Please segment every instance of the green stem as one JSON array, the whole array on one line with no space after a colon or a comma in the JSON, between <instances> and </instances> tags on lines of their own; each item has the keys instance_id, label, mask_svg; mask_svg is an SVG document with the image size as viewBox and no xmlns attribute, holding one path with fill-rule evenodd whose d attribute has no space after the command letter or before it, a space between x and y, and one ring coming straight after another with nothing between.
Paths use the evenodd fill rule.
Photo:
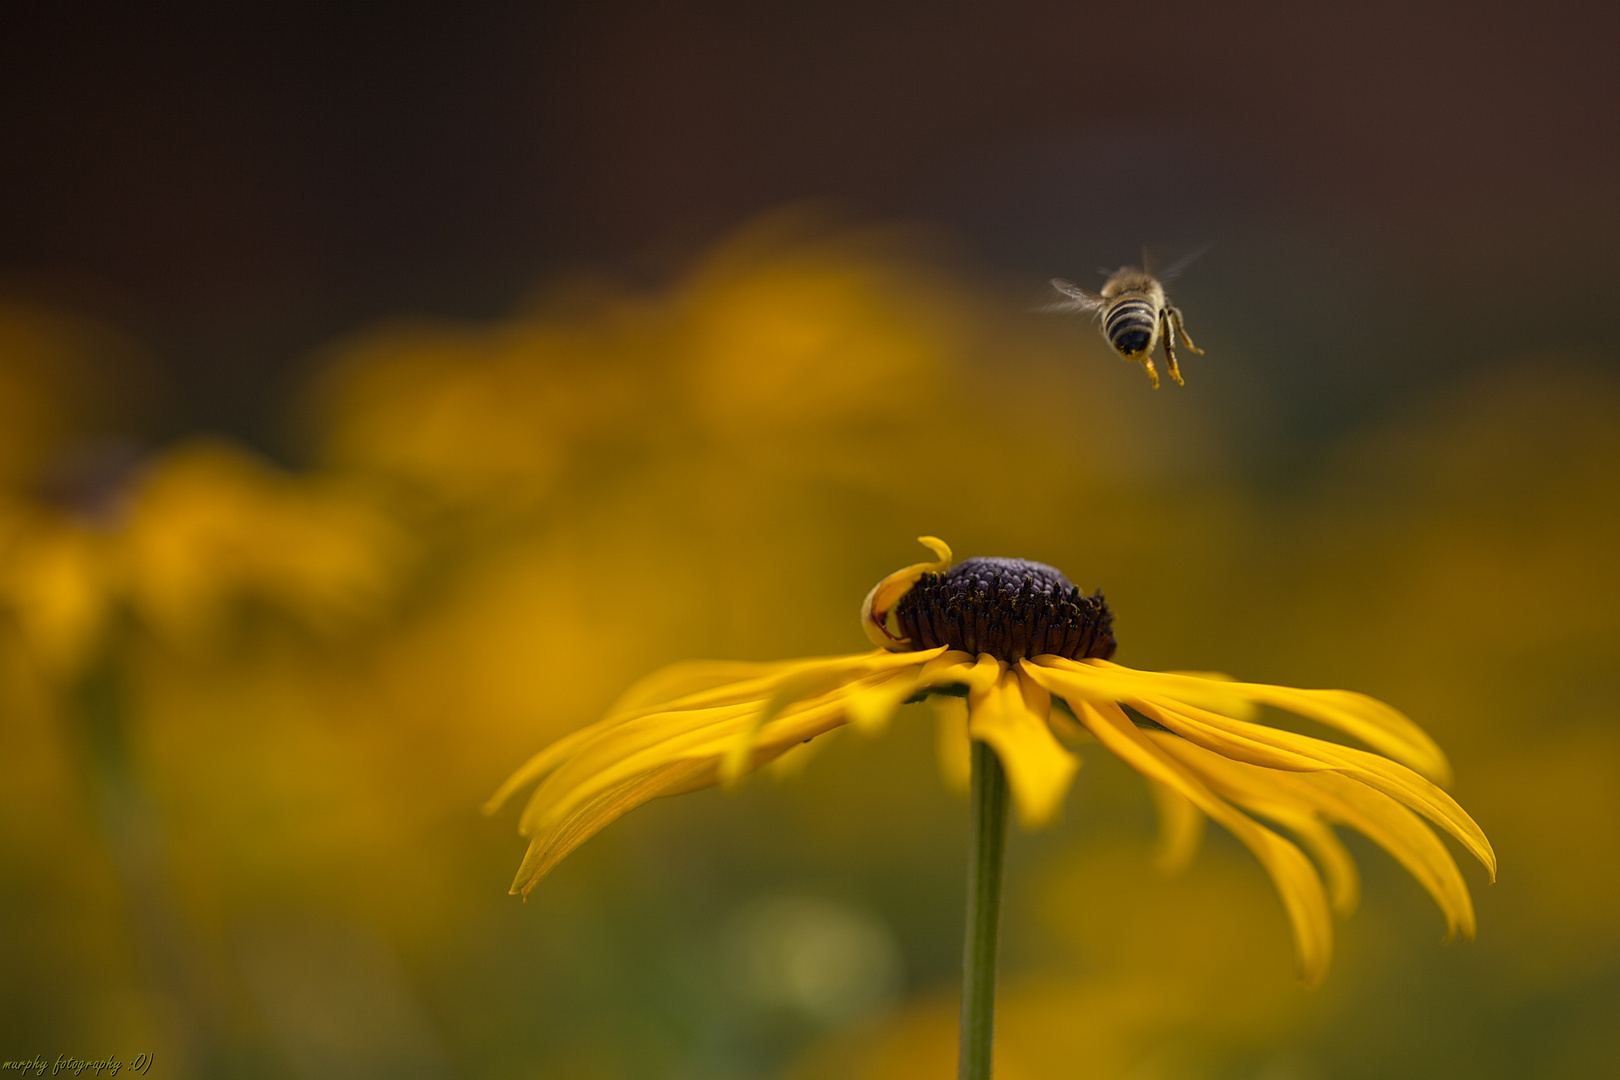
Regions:
<instances>
[{"instance_id":1,"label":"green stem","mask_svg":"<svg viewBox=\"0 0 1620 1080\"><path fill-rule=\"evenodd\" d=\"M992 1060L998 924L1008 811L1008 790L1005 772L994 750L981 740L972 745L971 804L967 908L964 947L964 973L960 1026L959 1080L990 1080Z\"/></svg>"}]
</instances>

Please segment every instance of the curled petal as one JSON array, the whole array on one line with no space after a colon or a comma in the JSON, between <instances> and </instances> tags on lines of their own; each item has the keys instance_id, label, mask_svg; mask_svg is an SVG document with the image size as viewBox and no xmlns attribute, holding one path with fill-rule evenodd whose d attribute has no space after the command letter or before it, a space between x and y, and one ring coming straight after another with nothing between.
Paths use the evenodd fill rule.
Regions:
<instances>
[{"instance_id":1,"label":"curled petal","mask_svg":"<svg viewBox=\"0 0 1620 1080\"><path fill-rule=\"evenodd\" d=\"M864 599L861 611L861 622L864 632L874 644L887 649L896 649L907 644L908 640L891 631L889 615L899 601L925 573L941 573L950 567L953 560L951 549L944 541L932 536L921 536L918 541L936 553L937 561L914 564L887 576L875 585Z\"/></svg>"}]
</instances>

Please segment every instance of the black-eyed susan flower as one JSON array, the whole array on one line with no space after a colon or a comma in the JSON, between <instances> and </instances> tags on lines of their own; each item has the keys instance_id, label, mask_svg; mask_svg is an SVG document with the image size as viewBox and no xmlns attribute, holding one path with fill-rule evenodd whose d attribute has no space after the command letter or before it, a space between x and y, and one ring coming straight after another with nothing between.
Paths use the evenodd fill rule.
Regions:
<instances>
[{"instance_id":1,"label":"black-eyed susan flower","mask_svg":"<svg viewBox=\"0 0 1620 1080\"><path fill-rule=\"evenodd\" d=\"M1482 830L1444 790L1450 770L1442 751L1416 724L1389 706L1361 694L1240 682L1216 674L1144 672L1113 663L1112 616L1100 593L1086 596L1053 567L1020 559L974 558L954 564L947 544L924 536L938 560L909 566L878 583L864 601L861 624L878 649L855 655L765 663L696 662L673 665L634 685L604 718L539 752L507 781L485 807L491 812L519 789L539 781L521 817L520 830L531 841L512 888L526 895L569 852L623 813L653 798L733 781L841 725L881 728L902 703L934 692L966 696L965 738L975 746L975 857L989 849L987 870L970 871L970 924L979 903L989 903L989 960L978 968L993 971L994 895L977 895L1000 880L996 785L1001 774L1023 825L1037 828L1056 816L1080 762L1063 741L1090 735L1154 784L1174 848L1187 849L1206 815L1230 830L1265 866L1289 913L1303 981L1319 983L1331 960L1331 909L1347 914L1356 901L1356 870L1332 826L1356 828L1391 853L1434 896L1452 932L1473 935L1474 914L1465 881L1447 848L1423 819L1448 832L1495 875L1495 856ZM1349 734L1371 750L1272 728L1252 719L1262 704L1284 709ZM971 924L964 1008L964 1062L977 942Z\"/></svg>"}]
</instances>

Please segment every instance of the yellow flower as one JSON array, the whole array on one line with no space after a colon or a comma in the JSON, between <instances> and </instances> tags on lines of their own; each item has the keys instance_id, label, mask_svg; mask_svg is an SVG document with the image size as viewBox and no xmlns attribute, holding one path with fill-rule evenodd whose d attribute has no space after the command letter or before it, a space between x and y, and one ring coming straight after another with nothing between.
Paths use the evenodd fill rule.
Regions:
<instances>
[{"instance_id":1,"label":"yellow flower","mask_svg":"<svg viewBox=\"0 0 1620 1080\"><path fill-rule=\"evenodd\" d=\"M222 442L196 442L171 449L147 464L101 515L86 515L43 504L0 504L0 609L11 608L33 652L54 673L74 675L93 660L121 607L172 645L195 646L211 639L234 603L253 600L297 615L316 629L335 629L377 610L403 557L405 538L382 514L346 490L320 481L289 476L242 450Z\"/></svg>"},{"instance_id":2,"label":"yellow flower","mask_svg":"<svg viewBox=\"0 0 1620 1080\"><path fill-rule=\"evenodd\" d=\"M653 798L731 782L838 726L880 729L902 703L933 693L965 696L968 708L960 739L986 742L1003 764L1022 825L1039 827L1055 817L1080 762L1060 739L1094 738L1154 785L1173 859L1189 856L1206 815L1226 827L1255 854L1270 875L1290 916L1303 980L1314 986L1328 970L1332 941L1330 907L1346 915L1357 901L1356 868L1331 826L1354 827L1391 853L1434 896L1452 933L1474 934L1474 915L1468 889L1449 851L1422 818L1448 832L1495 875L1495 855L1479 826L1443 789L1450 769L1438 745L1399 711L1362 694L1238 682L1217 674L1144 672L1115 664L1111 614L1100 593L1087 597L1051 566L1017 559L975 558L954 565L947 544L924 536L938 560L914 565L883 579L865 599L861 623L878 650L855 655L764 663L692 662L667 667L632 687L601 720L552 744L512 775L485 807L491 813L520 788L541 780L522 814L519 831L531 841L511 891L527 894L563 857L618 816ZM1357 738L1378 753L1264 726L1251 719L1261 704L1282 708ZM1258 821L1258 816L1292 833L1299 845Z\"/></svg>"}]
</instances>

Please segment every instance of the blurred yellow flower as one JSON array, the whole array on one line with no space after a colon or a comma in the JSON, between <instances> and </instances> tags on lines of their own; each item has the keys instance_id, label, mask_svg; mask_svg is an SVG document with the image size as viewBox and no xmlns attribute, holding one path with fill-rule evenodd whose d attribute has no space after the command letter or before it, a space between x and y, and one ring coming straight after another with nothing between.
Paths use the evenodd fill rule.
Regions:
<instances>
[{"instance_id":1,"label":"blurred yellow flower","mask_svg":"<svg viewBox=\"0 0 1620 1080\"><path fill-rule=\"evenodd\" d=\"M932 423L952 372L968 362L965 344L985 335L976 302L909 260L897 258L882 235L820 235L815 224L791 212L744 231L721 245L672 288L662 293L633 293L590 281L555 287L530 309L496 325L398 321L343 343L320 396L329 424L324 457L338 467L374 473L450 505L532 508L584 484L591 489L649 468L672 472L698 458L826 475L884 477L878 467L915 444L891 404L904 399Z\"/></svg>"},{"instance_id":2,"label":"blurred yellow flower","mask_svg":"<svg viewBox=\"0 0 1620 1080\"><path fill-rule=\"evenodd\" d=\"M1429 737L1402 713L1361 694L1237 682L1215 674L1141 672L1113 663L1112 617L1100 594L1085 596L1054 568L1022 559L973 558L954 566L948 545L924 536L938 558L897 571L873 588L862 609L863 628L880 649L865 654L767 663L696 662L673 665L633 686L600 721L552 744L511 776L485 807L491 813L517 790L543 778L523 812L519 831L531 841L512 890L526 894L567 854L618 816L651 799L733 781L838 726L881 729L901 704L935 692L967 697L968 710L956 744L983 741L1001 758L1023 825L1036 828L1055 817L1080 762L1057 738L1090 735L1156 786L1173 854L1189 856L1205 814L1229 829L1265 866L1288 909L1303 980L1314 986L1326 973L1331 953L1330 905L1348 914L1357 897L1355 866L1330 826L1349 825L1385 848L1434 896L1452 932L1473 936L1474 916L1468 890L1451 855L1418 814L1450 833L1495 875L1495 855L1479 826L1439 785L1450 780L1447 759ZM1381 752L1374 753L1261 725L1251 719L1260 704L1278 707L1339 729ZM1322 871L1294 843L1255 820L1257 815L1285 828L1314 856Z\"/></svg>"},{"instance_id":3,"label":"blurred yellow flower","mask_svg":"<svg viewBox=\"0 0 1620 1080\"><path fill-rule=\"evenodd\" d=\"M403 537L385 517L348 493L285 475L243 451L221 442L199 442L174 449L154 460L112 504L87 514L41 505L17 503L0 511L0 602L12 608L34 653L50 670L71 675L89 659L121 604L168 642L185 646L200 644L218 627L228 601L248 599L291 612L321 630L371 611L381 599L403 553Z\"/></svg>"}]
</instances>

